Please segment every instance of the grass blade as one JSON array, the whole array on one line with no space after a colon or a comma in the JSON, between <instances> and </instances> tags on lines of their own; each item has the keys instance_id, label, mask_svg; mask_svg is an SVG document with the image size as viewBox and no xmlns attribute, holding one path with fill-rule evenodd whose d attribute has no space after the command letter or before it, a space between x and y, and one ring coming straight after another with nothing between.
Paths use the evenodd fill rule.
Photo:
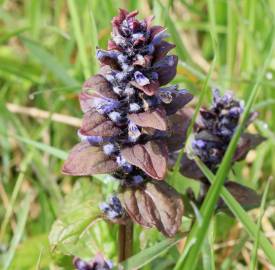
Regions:
<instances>
[{"instance_id":1,"label":"grass blade","mask_svg":"<svg viewBox=\"0 0 275 270\"><path fill-rule=\"evenodd\" d=\"M9 269L9 267L15 254L16 250L17 247L21 239L24 232L25 226L26 224L29 211L31 202L31 194L28 193L22 203L22 205L21 209L18 213L18 223L16 228L15 233L12 239L10 247L6 255L5 256L5 260L3 268L3 270L5 270Z\"/></svg>"},{"instance_id":2,"label":"grass blade","mask_svg":"<svg viewBox=\"0 0 275 270\"><path fill-rule=\"evenodd\" d=\"M80 25L80 21L77 9L76 1L72 0L68 0L68 5L71 17L72 17L72 22L74 33L78 47L80 60L83 68L83 72L86 79L87 78L90 76L90 71L89 58L86 51L85 44L83 36L83 33L81 32Z\"/></svg>"},{"instance_id":3,"label":"grass blade","mask_svg":"<svg viewBox=\"0 0 275 270\"><path fill-rule=\"evenodd\" d=\"M258 219L257 228L257 233L253 248L251 259L251 261L250 270L255 270L257 267L257 253L259 244L259 240L261 228L261 222L264 214L265 204L266 206L267 195L269 190L270 184L270 180L269 180L266 185L262 199L260 209L260 214Z\"/></svg>"}]
</instances>

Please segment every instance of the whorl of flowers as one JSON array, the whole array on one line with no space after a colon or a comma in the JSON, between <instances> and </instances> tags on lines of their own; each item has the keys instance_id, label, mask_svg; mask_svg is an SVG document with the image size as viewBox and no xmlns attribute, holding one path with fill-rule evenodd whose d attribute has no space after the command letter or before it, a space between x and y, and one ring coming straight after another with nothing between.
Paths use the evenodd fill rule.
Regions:
<instances>
[{"instance_id":1,"label":"whorl of flowers","mask_svg":"<svg viewBox=\"0 0 275 270\"><path fill-rule=\"evenodd\" d=\"M193 149L196 155L198 155L203 162L212 170L214 171L221 162L224 155L231 139L238 124L241 114L243 110L243 104L240 102L234 99L232 93L227 93L221 97L219 92L216 88L213 92L213 105L209 110L203 109L200 112L200 114L203 125L195 134L195 138L192 144Z\"/></svg>"},{"instance_id":2,"label":"whorl of flowers","mask_svg":"<svg viewBox=\"0 0 275 270\"><path fill-rule=\"evenodd\" d=\"M243 111L244 102L236 100L231 92L227 92L225 95L221 96L219 90L215 89L213 92L213 102L210 109L200 109L200 119L197 124L192 145L193 153L200 158L209 169L215 174L223 158L236 129L239 123L239 120ZM260 198L255 191L238 183L231 181L226 181L225 185L230 192L240 204L247 209L251 209L258 206L260 202ZM256 134L247 133L243 133L238 144L232 160L232 164L245 158L249 150L253 149L263 141L263 137ZM182 160L180 171L184 176L199 180L203 183L203 189L202 200L209 186L209 182L193 160L190 159L185 155ZM247 125L253 121L258 113L252 112L248 121ZM218 209L226 208L225 203L220 199L217 206Z\"/></svg>"},{"instance_id":3,"label":"whorl of flowers","mask_svg":"<svg viewBox=\"0 0 275 270\"><path fill-rule=\"evenodd\" d=\"M174 55L167 55L175 46L164 40L168 36L165 29L160 26L152 26L153 16L141 21L136 18L138 11L130 12L121 9L118 16L114 17L112 23L112 38L108 43L108 50L98 49L96 55L101 64L100 72L86 81L83 86L83 90L79 97L82 110L84 114L82 125L78 132L81 141L71 151L68 158L63 167L63 172L72 175L89 175L109 173L119 180L124 191L120 198L129 216L138 223L148 227L155 226L165 234L171 236L175 234L180 224L181 217L183 213L183 206L178 194L166 184L159 185L157 180L164 180L167 170L168 152L181 147L184 142L186 127L186 113L180 110L192 99L192 95L185 90L178 90L177 86L161 87L169 83L175 77L178 58ZM152 195L161 197L172 210L171 218L172 228L166 228L162 216L156 211L163 211L155 206L156 202ZM114 213L115 207L110 207L106 204L101 207L109 219L117 218L121 213ZM138 215L146 216L146 210L148 215L143 221ZM144 206L139 205L136 201L142 202ZM173 193L174 197L168 198ZM141 197L138 201L137 196ZM148 185L148 181L152 184Z\"/></svg>"}]
</instances>

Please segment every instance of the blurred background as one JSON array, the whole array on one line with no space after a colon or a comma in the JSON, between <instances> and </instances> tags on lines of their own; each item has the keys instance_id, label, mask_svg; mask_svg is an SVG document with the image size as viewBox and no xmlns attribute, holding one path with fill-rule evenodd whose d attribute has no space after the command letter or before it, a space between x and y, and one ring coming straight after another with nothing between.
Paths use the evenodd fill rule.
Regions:
<instances>
[{"instance_id":1,"label":"blurred background","mask_svg":"<svg viewBox=\"0 0 275 270\"><path fill-rule=\"evenodd\" d=\"M116 259L116 226L110 226L102 222L79 243L72 242L64 243L55 250L49 248L48 237L52 225L62 211L78 204L79 200L100 193L104 196L117 187L106 177L96 178L92 187L87 179L79 179L62 175L60 171L67 152L78 140L76 132L82 116L77 98L83 81L98 71L98 64L95 57L95 47L106 48L111 29L111 18L117 14L118 8L140 11L139 18L155 15L154 23L164 25L170 34L170 41L178 46L172 51L179 56L178 73L173 82L188 90L198 97L215 55L217 60L209 82L209 91L203 105L209 105L212 87L217 87L224 91L231 88L239 99L246 99L254 84L258 71L266 59L269 46L274 38L274 23L275 1L269 0L128 0L0 0L0 225L0 260L4 269L71 269L71 255L82 255L85 259L100 250L111 259ZM275 246L275 186L274 182L275 168L275 57L269 59L268 69L260 85L260 91L254 107L259 113L258 120L250 128L250 132L258 132L268 139L254 151L250 151L245 161L235 166L232 178L262 193L268 180L272 179L268 195L266 210L262 220L262 229ZM236 220L220 213L213 220L209 234L209 247L213 252L217 269L248 269L253 245L247 234ZM184 242L180 244L163 253L159 258L141 269L172 269ZM164 239L155 229L143 231L138 226L135 230L135 253ZM190 185L196 190L196 184L190 179L180 177L170 180L181 193ZM260 269L273 269L260 251L258 258ZM260 210L249 212L256 222ZM203 259L198 269L209 269ZM204 248L203 255L207 257L209 250Z\"/></svg>"}]
</instances>

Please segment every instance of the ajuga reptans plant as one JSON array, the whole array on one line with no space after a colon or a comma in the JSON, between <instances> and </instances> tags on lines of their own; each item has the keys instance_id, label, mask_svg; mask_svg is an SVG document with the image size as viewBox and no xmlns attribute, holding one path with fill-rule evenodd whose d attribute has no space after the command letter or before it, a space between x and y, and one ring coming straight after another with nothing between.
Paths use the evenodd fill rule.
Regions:
<instances>
[{"instance_id":1,"label":"ajuga reptans plant","mask_svg":"<svg viewBox=\"0 0 275 270\"><path fill-rule=\"evenodd\" d=\"M112 23L112 37L109 41L107 50L97 49L97 57L101 65L99 73L87 80L83 85L83 90L79 97L81 108L84 114L82 125L78 132L81 141L71 150L62 170L66 174L80 176L86 176L98 174L111 174L120 184L119 192L100 205L102 211L105 218L114 223L126 224L132 221L148 228L155 227L166 236L171 237L177 233L181 224L184 208L181 196L176 190L165 182L168 164L174 163L172 157L183 147L187 130L194 110L189 107L184 107L193 97L188 91L178 89L177 85L165 86L175 77L178 59L176 55L167 55L175 46L164 39L168 36L163 26L152 26L153 16L141 21L136 18L138 11L128 12L121 9L118 16L114 17ZM213 104L210 110L201 109L201 120L195 126L195 138L192 145L195 154L215 173L221 161L236 127L242 110L242 104L229 95L221 96L215 90ZM200 180L205 185L209 185L206 179L193 161L184 156L182 162L180 171L185 176ZM238 160L244 157L248 150L253 146L255 141L253 135L245 134L233 160ZM87 265L87 269L97 269L93 260L90 264L76 259L75 264L78 269Z\"/></svg>"},{"instance_id":2,"label":"ajuga reptans plant","mask_svg":"<svg viewBox=\"0 0 275 270\"><path fill-rule=\"evenodd\" d=\"M108 43L108 50L98 49L96 55L101 64L100 72L86 81L83 86L83 90L79 97L82 110L84 114L82 125L78 132L81 141L71 151L68 158L63 167L63 172L72 175L90 175L108 173L113 175L121 185L119 196L114 195L108 202L101 204L101 208L107 218L115 222L125 222L128 216L135 222L147 227L155 227L165 235L171 237L178 231L183 213L183 204L179 194L170 186L164 182L167 170L168 158L168 153L182 147L190 117L188 111L181 110L193 97L187 90L180 90L175 86L162 87L170 82L175 76L178 59L176 55L167 55L175 46L164 40L167 36L166 30L160 26L152 26L153 16L141 21L136 19L137 11L130 13L124 10L120 10L119 15L112 20L112 38Z\"/></svg>"}]
</instances>

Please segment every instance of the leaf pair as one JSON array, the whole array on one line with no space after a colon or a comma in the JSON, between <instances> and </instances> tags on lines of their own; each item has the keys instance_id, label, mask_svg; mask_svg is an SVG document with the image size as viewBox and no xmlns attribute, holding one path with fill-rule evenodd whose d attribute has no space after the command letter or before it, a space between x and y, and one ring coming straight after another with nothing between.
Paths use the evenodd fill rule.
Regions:
<instances>
[{"instance_id":1,"label":"leaf pair","mask_svg":"<svg viewBox=\"0 0 275 270\"><path fill-rule=\"evenodd\" d=\"M122 204L130 217L137 223L145 227L155 227L165 235L171 237L175 235L181 224L181 219L183 214L184 208L182 200L180 196L173 188L163 181L151 181L146 183L144 187L136 188L129 188L120 193L119 196Z\"/></svg>"},{"instance_id":2,"label":"leaf pair","mask_svg":"<svg viewBox=\"0 0 275 270\"><path fill-rule=\"evenodd\" d=\"M77 175L81 176L108 173L114 173L118 168L117 162L109 156L105 155L101 148L93 146L88 142L81 142L74 147L70 152L68 157L63 166L63 173L71 175ZM138 144L131 147L127 147L121 150L121 153L125 160L131 164L137 166L153 178L160 180L164 179L167 167L167 151L165 146L157 142L147 142L145 145Z\"/></svg>"}]
</instances>

